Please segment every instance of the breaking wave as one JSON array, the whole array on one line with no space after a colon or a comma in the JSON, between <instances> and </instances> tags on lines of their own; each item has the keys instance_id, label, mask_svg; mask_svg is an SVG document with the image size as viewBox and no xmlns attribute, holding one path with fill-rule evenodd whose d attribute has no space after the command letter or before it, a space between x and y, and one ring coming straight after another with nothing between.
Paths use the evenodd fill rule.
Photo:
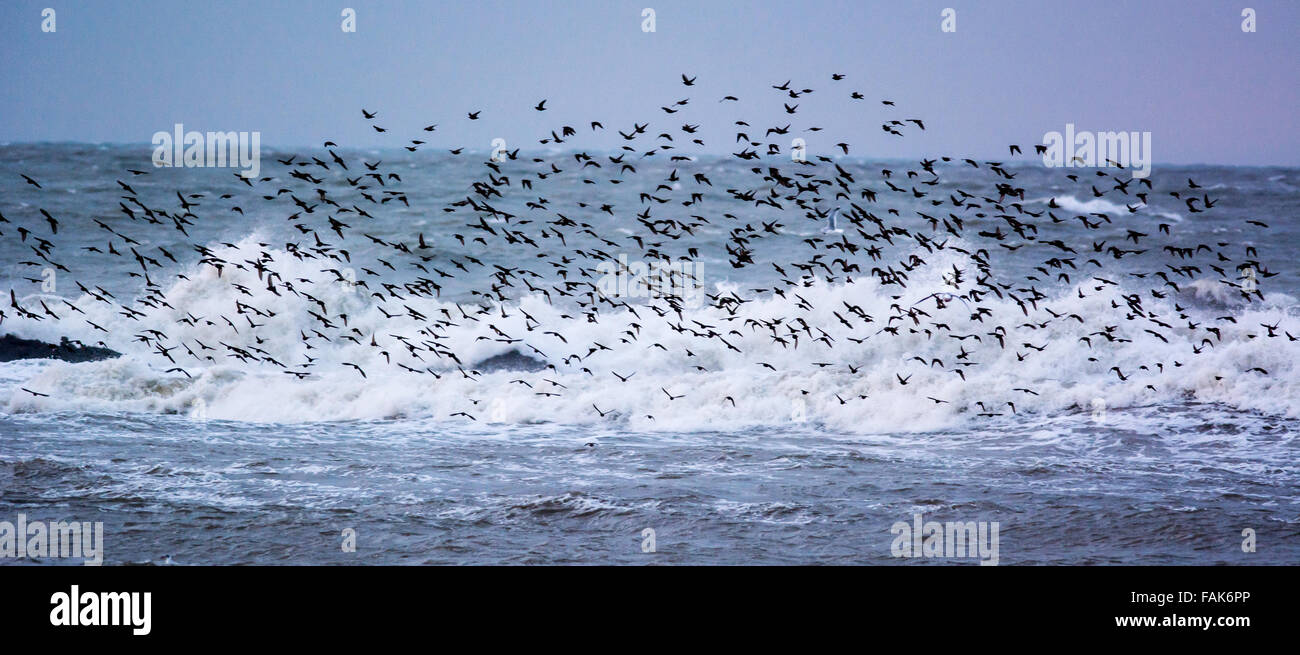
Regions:
<instances>
[{"instance_id":1,"label":"breaking wave","mask_svg":"<svg viewBox=\"0 0 1300 655\"><path fill-rule=\"evenodd\" d=\"M164 291L171 307L156 307L137 320L86 295L72 301L87 321L11 321L5 327L20 336L55 342L64 335L91 344L109 338L86 323L102 326L115 338L105 344L127 356L93 363L0 364L5 376L50 397L35 396L15 389L6 402L8 412L107 411L178 413L206 419L288 423L355 419L418 418L486 423L610 423L640 430L703 430L798 424L855 432L937 430L1024 413L1092 412L1171 402L1207 402L1291 417L1300 416L1296 342L1289 338L1262 339L1264 330L1295 315L1295 299L1279 293L1245 306L1220 283L1200 280L1162 299L1143 298L1144 312L1172 327L1146 332L1149 321L1125 320L1125 295L1137 291L1083 277L1023 310L1015 300L987 296L979 303L993 313L980 316L961 301L931 294L945 288L940 272L972 263L952 247L931 255L902 292L869 276L831 285L814 278L777 296L752 297L736 285L718 285L714 291L750 301L727 307L701 306L660 317L645 306L602 312L599 324L539 296L526 296L489 308L410 296L405 307L425 318L446 318L448 326L435 334L413 315L387 316L358 288L335 282L319 265L266 249L255 235L216 252L228 262L270 256L283 280L310 280L314 299L347 316L346 325L328 331L310 313L318 303L301 296L270 292L254 271L196 265ZM475 370L474 363L514 352L540 363L541 370ZM170 351L174 366L155 349L127 338L153 329L184 345ZM775 335L763 322L796 316L808 321L808 333ZM925 321L894 320L901 307L925 311ZM1209 324L1221 327L1221 339L1201 341ZM228 313L237 301L257 310L238 317ZM456 360L404 344L431 345L460 359ZM999 347L997 325L1007 327ZM1215 322L1227 312L1236 322ZM589 354L585 343L605 346Z\"/></svg>"}]
</instances>

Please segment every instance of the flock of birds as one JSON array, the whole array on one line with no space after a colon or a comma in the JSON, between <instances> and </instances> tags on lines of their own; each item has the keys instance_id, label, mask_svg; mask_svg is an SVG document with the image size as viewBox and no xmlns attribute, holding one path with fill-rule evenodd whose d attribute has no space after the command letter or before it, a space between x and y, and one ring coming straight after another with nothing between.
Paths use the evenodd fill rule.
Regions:
<instances>
[{"instance_id":1,"label":"flock of birds","mask_svg":"<svg viewBox=\"0 0 1300 655\"><path fill-rule=\"evenodd\" d=\"M1097 327L1079 339L1103 357L1104 344L1129 341L1128 331L1140 330L1166 342L1174 331L1190 336L1187 358L1216 346L1231 315L1198 324L1175 302L1172 316L1147 307L1147 299L1166 299L1187 283L1211 275L1246 300L1264 299L1258 288L1242 284L1244 270L1262 279L1273 276L1250 245L1236 252L1230 243L1179 243L1173 226L1145 212L1150 194L1167 193L1193 213L1210 212L1219 202L1193 179L1158 189L1151 178L1135 178L1116 162L1101 170L1062 169L1062 176L1079 196L1122 201L1131 216L1069 215L1054 199L1036 212L1005 163L944 156L900 170L850 171L829 156L792 157L773 138L820 131L818 126L795 126L815 90L786 83L771 85L770 98L790 122L758 127L736 119L733 167L752 176L752 184L719 190L688 149L705 150L696 124L651 131L650 119L617 131L624 144L616 153L572 150L549 158L504 150L482 164L481 175L440 211L462 218L463 229L431 239L421 232L400 240L374 237L367 228L388 205L411 206L399 172L380 161L348 160L327 140L322 152L277 159L280 169L256 180L239 178L302 236L284 246L281 256L318 264L331 283L354 283L371 306L412 329L366 332L350 324L348 312L328 305L310 278L286 278L268 243L255 259L224 259L218 246L189 238L193 225L244 213L240 198L176 190L171 202L146 202L130 182L150 171L127 169L115 217L94 218L90 229L102 231L103 243L67 253L58 244L62 222L43 207L33 216L0 216L0 236L21 241L32 255L22 266L71 273L67 261L90 266L94 256L133 261L143 291L127 302L94 283L75 281L82 298L56 300L12 288L0 319L83 321L109 341L128 339L85 317L84 303L104 303L130 322L164 308L180 314L175 330L141 329L128 338L145 345L169 373L191 376L191 369L227 361L274 367L301 380L315 376L320 358L307 354L342 342L370 347L390 369L383 373L351 361L340 364L364 378L388 374L479 379L484 375L446 344L449 329L475 325L486 338L541 360L550 372L567 371L624 384L636 371L615 372L599 360L614 348L669 349L663 344L640 342L647 321L664 321L674 333L741 353L751 338L810 351L807 367L841 367L851 376L862 364L820 362L810 353L840 345L830 326L818 323L800 289L871 276L894 302L888 315L873 315L847 300L830 311L836 333L857 344L907 334L952 344L951 357L901 361L896 383L907 386L910 366L946 371L963 382L984 348L1013 349L1020 360L1041 355L1050 343L1033 335L1058 321ZM707 323L686 316L683 296L671 290L705 282L692 279L643 299L604 295L597 283L601 265L618 264L620 254L644 261L672 263L671 250L698 262L701 230L726 233L724 251L704 254L770 276L763 286L704 294L715 319ZM149 230L173 230L186 238L202 268L251 272L277 302L257 306L249 287L232 280L233 302L220 316L197 316L173 306L160 279L187 263L149 236ZM1120 279L1142 289L1110 299L1111 314L1092 317L1052 310L1048 286L1075 283L1078 295L1128 288ZM971 266L943 271L945 287L912 303L904 291L930 255L946 249L962 254ZM600 187L635 181L641 161L669 159L665 178L646 181L635 209L602 201ZM778 259L763 253L764 241L790 237L787 222L821 229L801 242L802 257ZM945 167L967 167L988 179L986 188L938 190ZM313 326L288 335L260 328L285 308L302 308ZM451 278L468 283L476 299L419 311L413 298L436 302ZM773 295L793 302L792 315L739 318L742 306ZM547 186L595 185L588 198L563 207L543 195ZM609 324L606 339L570 344L564 322ZM560 323L543 324L517 302L525 295L539 296L559 311ZM1032 273L1011 279L993 264L997 255L1036 258ZM540 380L512 379L545 399L565 394L565 385L544 375ZM898 138L926 129L923 119L884 119L881 130ZM300 340L302 358L279 362L267 340ZM956 310L988 330L958 335L943 317ZM564 124L538 142L555 148L577 136L579 129ZM228 338L208 343L185 333L198 325L225 328ZM1097 241L1089 234L1123 220L1126 232L1120 242ZM980 416L1016 412L1015 401L977 402ZM754 221L709 206L747 206L776 218ZM598 233L588 217L603 214L626 228L621 234ZM840 91L845 75L833 74L829 83L849 102L868 110L863 93ZM1019 315L999 315L987 305L990 299L1015 302ZM465 407L449 415L477 421L479 401L467 397ZM673 354L700 371L708 370L689 346ZM667 121L691 102L688 97L659 107ZM388 133L378 112L361 111L376 133ZM484 263L485 253L510 253L512 266ZM1184 363L1153 360L1140 368L1165 372ZM1265 338L1297 338L1264 323ZM522 318L523 331L498 328L510 317ZM892 101L882 100L874 109L887 115L899 111ZM691 392L660 387L671 402ZM427 143L416 137L402 147L414 153ZM507 211L507 197L522 202L523 212ZM1122 384L1132 375L1117 366L1110 369ZM594 133L606 127L593 119L581 128ZM737 403L731 396L717 399L723 411ZM613 413L592 403L593 419ZM926 210L899 210L894 198ZM24 183L43 191L43 183L24 174ZM697 87L697 78L681 75L683 87ZM841 405L867 396L834 396ZM740 104L740 98L727 94L717 102ZM463 120L481 120L482 110L473 110ZM547 99L531 108L546 113ZM1122 259L1128 269L1109 272ZM850 143L834 144L846 156Z\"/></svg>"}]
</instances>

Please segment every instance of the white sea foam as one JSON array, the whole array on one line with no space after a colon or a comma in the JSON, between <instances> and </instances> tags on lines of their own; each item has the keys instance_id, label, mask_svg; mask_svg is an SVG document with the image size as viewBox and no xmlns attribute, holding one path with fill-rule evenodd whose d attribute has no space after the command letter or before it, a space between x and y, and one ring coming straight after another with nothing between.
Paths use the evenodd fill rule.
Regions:
<instances>
[{"instance_id":1,"label":"white sea foam","mask_svg":"<svg viewBox=\"0 0 1300 655\"><path fill-rule=\"evenodd\" d=\"M151 310L137 322L122 316L120 309L83 296L74 303L113 334L107 343L127 356L97 363L5 364L3 378L17 380L4 408L10 412L77 410L182 413L213 419L282 422L411 417L461 421L448 415L464 410L482 423L609 423L647 430L698 430L805 424L858 432L945 429L980 420L981 407L1009 416L1011 401L1019 413L1089 412L1098 397L1111 409L1167 402L1206 401L1293 417L1300 416L1300 380L1294 368L1300 348L1286 338L1266 338L1261 323L1294 324L1287 312L1295 300L1282 295L1244 306L1217 281L1191 283L1181 295L1160 300L1138 287L1121 289L1087 279L1038 304L1062 315L1040 330L1014 326L1052 318L1044 311L1027 318L1014 301L985 297L978 304L994 311L981 322L959 301L940 308L926 295L943 288L942 271L970 263L951 249L928 256L930 266L913 271L907 290L881 286L873 276L831 286L822 282L744 303L733 314L707 306L660 318L649 309L602 311L599 323L586 322L579 313L531 295L467 321L453 303L408 297L405 304L433 319L449 312L454 323L435 342L457 354L468 371L474 362L515 349L551 364L556 370L486 373L467 380L454 362L421 350L419 362L392 335L406 335L414 344L436 340L416 333L428 324L405 316L386 318L362 290L350 291L314 262L301 262L282 252L271 252L283 280L312 279L295 285L325 302L331 316L346 312L359 344L345 340L306 313L320 308L290 294L272 295L250 270L199 268L165 290L172 309ZM64 335L92 344L103 337L77 317L71 321L7 321L6 328L21 336L53 341ZM171 351L174 365L132 337L153 328L215 362L198 362L180 347ZM1122 293L1142 293L1145 308L1174 329L1159 329L1169 343L1143 331L1153 324L1127 320ZM797 340L783 332L784 345L755 322L797 317L814 327ZM269 361L242 362L229 356L222 342L251 351L254 347L293 370L311 370L313 376L301 381ZM906 307L916 302L931 317L917 326L894 320L900 334L880 333L896 304ZM263 252L255 236L217 254L230 262L251 259ZM276 315L250 317L262 327L253 330L232 310L236 300ZM743 352L732 351L717 338L696 338L671 326L715 332ZM952 371L963 346L968 352L965 383ZM999 324L1010 330L1003 350L989 333ZM876 320L867 324L846 309L844 302L859 306ZM442 378L407 373L396 364L436 371ZM523 342L502 344L488 324ZM1096 333L1108 326L1125 342L1110 342ZM315 329L330 335L331 341L299 338ZM188 314L204 318L193 327L176 322ZM1209 325L1222 328L1222 342L1204 332ZM520 308L541 323L530 332ZM17 385L51 395L43 399L18 390ZM912 357L942 360L943 366L923 365ZM1180 319L1173 303L1182 303L1190 318ZM236 335L221 317L223 313L241 329ZM356 363L366 371L366 378L342 363ZM611 348L586 355L593 342ZM251 295L237 293L230 283L244 284ZM164 372L176 365L194 377ZM721 289L752 298L747 288ZM848 318L855 328L846 328L832 312ZM635 376L622 384L610 372ZM1214 320L1230 312L1237 323ZM612 414L600 420L592 405ZM796 293L814 308L804 312ZM1121 383L1112 365L1130 378ZM978 335L961 342L949 335ZM819 341L823 329L833 345Z\"/></svg>"},{"instance_id":2,"label":"white sea foam","mask_svg":"<svg viewBox=\"0 0 1300 655\"><path fill-rule=\"evenodd\" d=\"M1091 198L1087 200L1080 200L1068 194L1048 197L1036 198L1028 202L1046 204L1054 199L1057 205L1064 211L1079 214L1091 214L1095 213L1122 216L1130 214L1127 205L1115 203L1105 198ZM1176 223L1182 222L1185 217L1175 212L1152 210L1146 204L1135 198L1132 205L1144 209L1151 215L1161 217Z\"/></svg>"}]
</instances>

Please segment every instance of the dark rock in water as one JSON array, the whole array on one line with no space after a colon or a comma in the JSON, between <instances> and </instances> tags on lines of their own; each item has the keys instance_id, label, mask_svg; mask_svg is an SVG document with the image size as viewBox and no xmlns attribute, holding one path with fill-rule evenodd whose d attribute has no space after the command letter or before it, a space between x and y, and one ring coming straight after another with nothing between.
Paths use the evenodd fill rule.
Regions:
<instances>
[{"instance_id":1,"label":"dark rock in water","mask_svg":"<svg viewBox=\"0 0 1300 655\"><path fill-rule=\"evenodd\" d=\"M473 365L472 369L485 373L489 373L501 371L524 371L531 372L541 370L546 367L546 362L524 355L517 350L512 350L483 360Z\"/></svg>"},{"instance_id":2,"label":"dark rock in water","mask_svg":"<svg viewBox=\"0 0 1300 655\"><path fill-rule=\"evenodd\" d=\"M23 339L7 334L0 337L0 362L27 359L56 359L71 362L90 362L119 357L120 353L104 348L84 345L76 341L71 341L64 337L58 345L51 344L36 340Z\"/></svg>"}]
</instances>

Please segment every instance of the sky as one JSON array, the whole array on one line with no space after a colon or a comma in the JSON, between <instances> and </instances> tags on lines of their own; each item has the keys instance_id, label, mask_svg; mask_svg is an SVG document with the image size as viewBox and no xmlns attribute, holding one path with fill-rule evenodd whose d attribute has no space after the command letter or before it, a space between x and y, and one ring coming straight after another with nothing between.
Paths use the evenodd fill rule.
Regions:
<instances>
[{"instance_id":1,"label":"sky","mask_svg":"<svg viewBox=\"0 0 1300 655\"><path fill-rule=\"evenodd\" d=\"M651 135L688 123L703 125L699 133L710 152L737 152L732 121L744 119L759 131L790 122L825 130L806 134L810 155L849 141L855 155L911 158L940 155L1007 159L1007 143L1032 144L1072 123L1076 130L1152 132L1152 156L1157 162L1300 166L1300 3L1292 0L1088 0L926 0L674 1L659 0L517 1L223 0L219 2L7 0L0 4L0 142L148 143L154 133L182 122L188 130L260 131L263 146L317 146L327 139L349 147L399 146L416 137L436 147L490 150L494 137L527 150L561 124L582 128L571 146L616 148L624 143L613 131L651 120ZM775 86L789 79L795 88L812 88L794 117L783 113ZM927 130L901 139L882 133L880 122L890 119L922 118ZM1242 32L1243 7L1255 9L1256 32ZM42 9L55 9L56 32L42 32ZM355 9L356 32L341 30L343 8ZM364 106L389 133L376 133L359 113ZM670 117L659 108L686 97L691 103ZM945 8L955 10L956 32L941 30ZM655 32L642 31L644 8L655 10ZM589 131L592 119L605 124L604 134ZM693 88L682 85L682 73L698 79ZM862 91L865 102L848 101L851 91ZM741 103L718 103L724 95L739 96ZM465 117L471 110L483 110L478 122ZM547 112L532 109L545 97Z\"/></svg>"}]
</instances>

